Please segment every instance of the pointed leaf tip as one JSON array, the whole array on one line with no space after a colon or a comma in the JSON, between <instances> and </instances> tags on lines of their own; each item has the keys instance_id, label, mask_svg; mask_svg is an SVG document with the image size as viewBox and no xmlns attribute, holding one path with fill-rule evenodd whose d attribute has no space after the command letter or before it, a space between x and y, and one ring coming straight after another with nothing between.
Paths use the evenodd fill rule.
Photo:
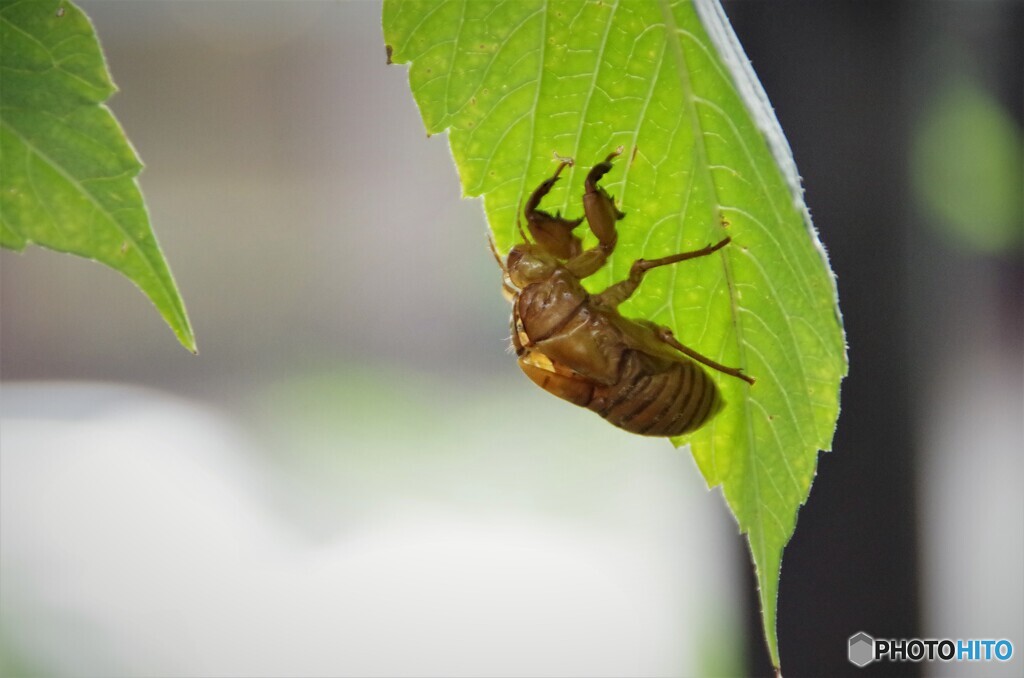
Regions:
<instances>
[{"instance_id":1,"label":"pointed leaf tip","mask_svg":"<svg viewBox=\"0 0 1024 678\"><path fill-rule=\"evenodd\" d=\"M136 180L142 166L122 130L104 102L116 91L91 23L78 7L66 0L43 0L1 4L0 12L0 168L0 246L20 250L30 243L102 262L129 278L148 296L184 347L195 353L195 341L180 294L150 226L149 216Z\"/></svg>"}]
</instances>

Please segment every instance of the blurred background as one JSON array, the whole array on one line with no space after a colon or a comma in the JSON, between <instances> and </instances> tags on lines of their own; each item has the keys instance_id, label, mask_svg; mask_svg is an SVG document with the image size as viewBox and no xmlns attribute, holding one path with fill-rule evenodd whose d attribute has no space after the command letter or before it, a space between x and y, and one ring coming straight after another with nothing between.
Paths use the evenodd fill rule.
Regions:
<instances>
[{"instance_id":1,"label":"blurred background","mask_svg":"<svg viewBox=\"0 0 1024 678\"><path fill-rule=\"evenodd\" d=\"M506 352L508 316L478 201L462 201L445 137L426 138L401 66L386 66L377 3L82 3L100 34L119 93L110 104L147 166L141 180L155 228L188 306L201 351L195 358L182 349L147 301L128 281L91 262L39 250L0 254L0 674L16 676L445 675L768 676L749 556L718 491L707 491L687 451L620 432L530 385ZM1024 5L1013 2L726 2L726 9L790 139L817 227L837 273L851 354L834 451L821 456L816 483L785 555L779 607L781 653L787 676L854 675L845 653L848 636L1010 638L1019 656L1003 665L875 664L877 675L1021 675L1024 640L1024 270L1022 262L1022 83Z\"/></svg>"}]
</instances>

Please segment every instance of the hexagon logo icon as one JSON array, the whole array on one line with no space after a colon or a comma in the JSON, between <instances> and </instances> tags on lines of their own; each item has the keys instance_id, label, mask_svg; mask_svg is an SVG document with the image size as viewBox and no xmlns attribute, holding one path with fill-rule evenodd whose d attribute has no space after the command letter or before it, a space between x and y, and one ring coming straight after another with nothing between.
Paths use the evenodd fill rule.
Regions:
<instances>
[{"instance_id":1,"label":"hexagon logo icon","mask_svg":"<svg viewBox=\"0 0 1024 678\"><path fill-rule=\"evenodd\" d=\"M849 638L848 653L848 658L851 663L858 667L863 667L872 662L874 658L874 638L863 632L859 632Z\"/></svg>"}]
</instances>

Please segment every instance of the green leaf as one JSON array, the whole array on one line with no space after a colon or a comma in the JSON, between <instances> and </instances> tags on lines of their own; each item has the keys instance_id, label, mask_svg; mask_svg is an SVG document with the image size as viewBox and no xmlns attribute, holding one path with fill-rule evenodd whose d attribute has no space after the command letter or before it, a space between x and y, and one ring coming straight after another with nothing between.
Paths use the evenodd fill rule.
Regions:
<instances>
[{"instance_id":1,"label":"green leaf","mask_svg":"<svg viewBox=\"0 0 1024 678\"><path fill-rule=\"evenodd\" d=\"M100 261L128 277L149 297L184 346L195 353L195 341L180 295L151 229L148 215L136 178L142 166L112 113L103 104L115 91L91 23L79 9L66 0L6 0L0 3L0 246L21 251L30 243Z\"/></svg>"},{"instance_id":2,"label":"green leaf","mask_svg":"<svg viewBox=\"0 0 1024 678\"><path fill-rule=\"evenodd\" d=\"M603 182L626 213L615 255L604 269L586 282L595 291L625 277L632 261L700 248L730 234L734 242L712 257L652 271L622 313L670 326L683 343L725 364L739 366L758 380L755 386L712 372L729 405L710 424L676 443L687 443L709 486L719 486L748 540L757 571L767 643L774 665L779 666L775 619L781 556L814 477L818 451L830 448L838 411L838 385L846 370L845 348L834 279L810 221L789 148L721 8L714 2L554 1L385 0L384 35L394 63L411 63L408 80L429 134L447 131L465 196L483 196L487 218L499 249L505 251L516 241L518 205L554 168L553 153L578 160L543 205L573 217L582 214L583 177L589 167L620 145L627 151Z\"/></svg>"}]
</instances>

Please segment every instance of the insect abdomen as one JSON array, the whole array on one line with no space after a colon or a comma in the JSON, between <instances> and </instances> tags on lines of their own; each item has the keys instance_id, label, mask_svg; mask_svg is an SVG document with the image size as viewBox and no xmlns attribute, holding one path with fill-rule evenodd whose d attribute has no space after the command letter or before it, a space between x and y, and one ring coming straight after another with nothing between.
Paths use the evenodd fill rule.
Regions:
<instances>
[{"instance_id":1,"label":"insect abdomen","mask_svg":"<svg viewBox=\"0 0 1024 678\"><path fill-rule=\"evenodd\" d=\"M672 361L667 369L653 371L643 364L644 360L638 352L630 350L622 357L626 362L620 380L612 385L595 389L594 396L586 406L617 426L633 433L652 436L676 436L695 430L722 409L723 402L714 383L700 367L691 361Z\"/></svg>"}]
</instances>

